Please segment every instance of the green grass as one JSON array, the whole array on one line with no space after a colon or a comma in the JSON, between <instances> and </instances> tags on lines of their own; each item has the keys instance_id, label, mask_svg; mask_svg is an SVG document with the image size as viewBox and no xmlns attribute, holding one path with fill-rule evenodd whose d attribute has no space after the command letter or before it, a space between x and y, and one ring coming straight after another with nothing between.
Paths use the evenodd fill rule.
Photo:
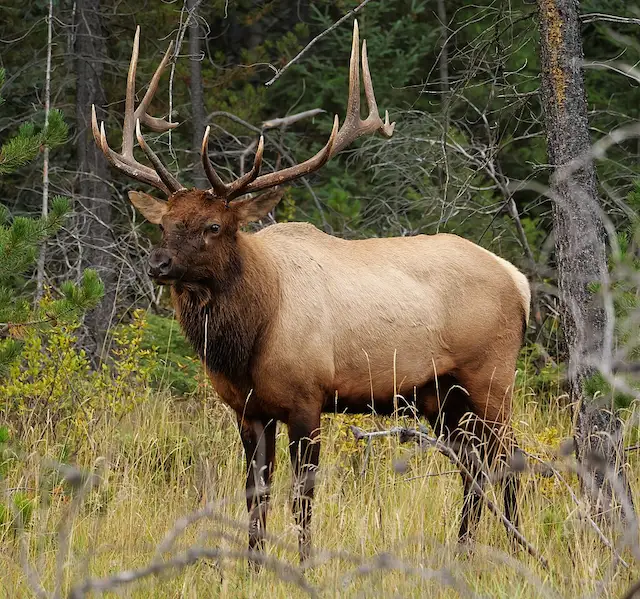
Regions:
<instances>
[{"instance_id":1,"label":"green grass","mask_svg":"<svg viewBox=\"0 0 640 599\"><path fill-rule=\"evenodd\" d=\"M156 558L156 548L178 519L209 504L211 515L187 526L165 559L193 545L219 549L223 553L245 550L244 461L233 414L209 392L187 401L160 392L146 394L134 410L118 420L104 415L72 443L32 431L19 439L20 456L8 470L2 485L32 498L34 510L23 533L6 524L0 530L0 598L32 597L21 562L21 546L49 591L55 587L57 557L62 546L58 532L61 521L71 523L68 550L64 556L64 593L86 576L104 577L124 569L141 568ZM377 440L363 476L364 447L353 440L347 427L351 421L366 429L392 422L362 417L353 418L328 417L323 421L321 465L312 528L315 549L326 553L326 561L306 573L306 581L324 597L454 597L467 595L443 583L440 578L453 577L458 584L486 596L516 598L547 596L577 597L597 590L612 557L589 527L561 481L524 473L521 495L523 532L551 564L549 573L523 552L512 554L502 525L485 509L474 555L460 553L455 543L462 496L460 479L446 459L430 450L419 454L410 446L400 446L395 439ZM302 589L269 570L253 575L243 559L221 557L200 560L196 564L105 594L110 597L299 597ZM523 448L545 458L570 432L570 411L552 397L535 398L526 392L525 380L516 395L514 422ZM282 564L297 566L297 538L289 503L291 471L288 458L286 428L278 432L277 464L270 512L268 554ZM84 470L98 473L101 483L80 501L73 502L79 493L51 473L51 464L72 445L76 448L66 459ZM617 597L640 573L638 565L627 552L623 553L631 568L619 568L603 584L602 597ZM638 462L632 453L631 480L635 489L640 489ZM374 562L382 554L390 556L385 565L400 569L384 569ZM398 459L408 460L406 472L393 467ZM578 494L576 478L566 474L566 480Z\"/></svg>"}]
</instances>

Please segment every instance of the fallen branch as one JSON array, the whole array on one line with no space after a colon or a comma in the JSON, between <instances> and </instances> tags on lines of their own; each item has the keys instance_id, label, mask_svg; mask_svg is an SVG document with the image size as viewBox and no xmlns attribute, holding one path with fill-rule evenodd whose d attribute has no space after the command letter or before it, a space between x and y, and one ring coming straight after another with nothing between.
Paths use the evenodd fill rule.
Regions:
<instances>
[{"instance_id":1,"label":"fallen branch","mask_svg":"<svg viewBox=\"0 0 640 599\"><path fill-rule=\"evenodd\" d=\"M69 593L69 599L81 599L91 592L101 593L113 590L151 576L157 576L171 570L181 570L204 559L229 559L233 560L250 559L275 572L281 579L295 584L313 598L318 596L316 589L309 584L300 570L287 564L276 558L258 552L223 550L218 548L190 547L180 554L173 558L163 562L156 561L139 569L125 570L104 578L90 578L73 587Z\"/></svg>"}]
</instances>

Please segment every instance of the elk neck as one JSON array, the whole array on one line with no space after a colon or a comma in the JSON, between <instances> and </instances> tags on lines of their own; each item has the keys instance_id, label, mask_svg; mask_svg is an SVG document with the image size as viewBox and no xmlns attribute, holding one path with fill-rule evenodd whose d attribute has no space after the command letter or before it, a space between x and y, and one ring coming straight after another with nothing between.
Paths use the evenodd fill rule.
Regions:
<instances>
[{"instance_id":1,"label":"elk neck","mask_svg":"<svg viewBox=\"0 0 640 599\"><path fill-rule=\"evenodd\" d=\"M234 384L243 387L250 383L250 360L278 306L279 289L277 273L261 246L260 240L251 234L239 232L223 279L195 283L172 285L171 294L177 318L185 335L211 374L221 374Z\"/></svg>"}]
</instances>

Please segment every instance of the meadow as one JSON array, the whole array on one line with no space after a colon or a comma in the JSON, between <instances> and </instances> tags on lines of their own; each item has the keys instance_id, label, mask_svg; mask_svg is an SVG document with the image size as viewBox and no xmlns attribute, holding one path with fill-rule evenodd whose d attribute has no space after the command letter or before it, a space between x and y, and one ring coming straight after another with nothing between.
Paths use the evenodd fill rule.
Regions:
<instances>
[{"instance_id":1,"label":"meadow","mask_svg":"<svg viewBox=\"0 0 640 599\"><path fill-rule=\"evenodd\" d=\"M486 508L473 552L458 548L456 538L462 497L460 475L445 456L390 437L374 440L369 451L353 437L349 424L369 431L414 423L401 418L331 415L323 419L321 465L313 518L315 564L303 574L298 567L296 532L290 510L290 468L285 427L279 429L276 470L268 524L267 560L262 572L254 573L246 563L246 517L244 495L244 460L233 413L221 403L200 373L195 393L179 394L153 372L169 372L162 348L144 349L144 315L118 330L115 367L90 373L85 356L73 348L73 330L62 328L48 334L46 350L35 335L26 343L23 365L1 392L5 407L14 401L14 416L1 431L3 505L0 514L0 597L9 599L35 596L178 597L359 597L363 596L396 597L621 597L638 573L630 551L620 551L623 563L611 568L613 554L587 521L588 507L573 473L522 473L522 532L550 564L548 571L523 551L512 552L503 526ZM553 458L563 440L571 435L571 411L561 391L560 374L553 367L535 368L531 351L524 350L517 378L514 423L523 450L545 460ZM637 456L629 452L631 483L636 490L640 485ZM623 531L599 523L600 532L611 541L621 540ZM488 488L489 495L501 506L498 489ZM632 437L631 417L626 424Z\"/></svg>"}]
</instances>

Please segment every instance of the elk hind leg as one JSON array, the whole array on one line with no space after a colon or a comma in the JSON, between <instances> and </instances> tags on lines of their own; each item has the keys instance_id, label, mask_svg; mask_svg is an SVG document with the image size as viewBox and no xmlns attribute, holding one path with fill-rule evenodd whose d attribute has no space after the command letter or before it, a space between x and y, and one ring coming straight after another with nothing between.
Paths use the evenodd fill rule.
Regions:
<instances>
[{"instance_id":1,"label":"elk hind leg","mask_svg":"<svg viewBox=\"0 0 640 599\"><path fill-rule=\"evenodd\" d=\"M505 516L515 529L519 529L519 510L517 500L519 485L518 472L513 468L514 458L518 451L517 441L509 423L511 412L512 394L515 368L503 368L487 368L464 381L471 398L471 407L476 420L475 430L477 435L481 437L486 451L483 462L488 472L492 473L492 478L502 482ZM512 543L517 541L512 528L505 523L507 533Z\"/></svg>"},{"instance_id":2,"label":"elk hind leg","mask_svg":"<svg viewBox=\"0 0 640 599\"><path fill-rule=\"evenodd\" d=\"M483 447L473 428L469 427L470 422L466 415L471 409L468 395L453 376L444 376L439 378L437 388L433 387L425 390L423 409L434 431L455 453L463 485L463 500L458 537L459 543L466 543L472 540L481 516L483 504L482 494L485 478L479 468L482 462Z\"/></svg>"},{"instance_id":3,"label":"elk hind leg","mask_svg":"<svg viewBox=\"0 0 640 599\"><path fill-rule=\"evenodd\" d=\"M289 448L293 471L293 493L292 510L297 527L299 536L298 540L300 560L301 564L305 564L311 556L311 538L310 527L316 475L319 462L320 448L319 434L320 420L320 413L316 415L306 417L302 414L298 414L295 419L290 419L288 423L289 435Z\"/></svg>"}]
</instances>

